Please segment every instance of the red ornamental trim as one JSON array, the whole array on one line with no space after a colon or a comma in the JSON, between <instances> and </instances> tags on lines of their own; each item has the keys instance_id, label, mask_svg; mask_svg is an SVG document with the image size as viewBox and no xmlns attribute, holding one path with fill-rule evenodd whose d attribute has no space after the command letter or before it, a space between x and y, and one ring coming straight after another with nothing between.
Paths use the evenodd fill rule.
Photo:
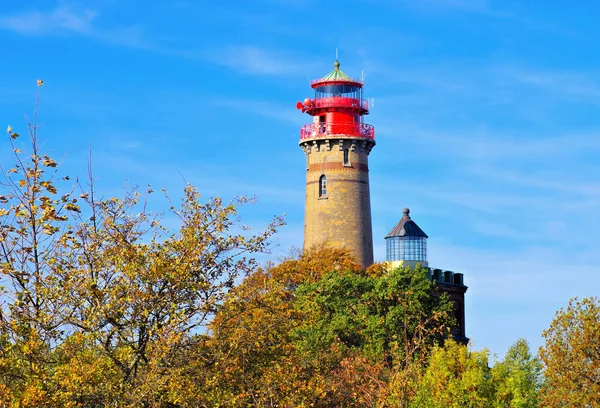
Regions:
<instances>
[{"instance_id":1,"label":"red ornamental trim","mask_svg":"<svg viewBox=\"0 0 600 408\"><path fill-rule=\"evenodd\" d=\"M338 79L324 80L324 78L319 78L321 79L316 79L309 82L312 88L324 85L348 84L358 85L360 87L364 87L364 81L356 79L351 78L345 79Z\"/></svg>"},{"instance_id":2,"label":"red ornamental trim","mask_svg":"<svg viewBox=\"0 0 600 408\"><path fill-rule=\"evenodd\" d=\"M359 99L347 97L339 97L331 97L317 98L311 101L310 109L328 108L333 107L352 108L368 111L369 107L368 105L368 101L364 99Z\"/></svg>"},{"instance_id":3,"label":"red ornamental trim","mask_svg":"<svg viewBox=\"0 0 600 408\"><path fill-rule=\"evenodd\" d=\"M300 131L300 140L319 138L329 138L333 135L341 136L354 137L370 140L374 140L374 126L363 123L339 123L328 122L324 123L313 123L304 125Z\"/></svg>"}]
</instances>

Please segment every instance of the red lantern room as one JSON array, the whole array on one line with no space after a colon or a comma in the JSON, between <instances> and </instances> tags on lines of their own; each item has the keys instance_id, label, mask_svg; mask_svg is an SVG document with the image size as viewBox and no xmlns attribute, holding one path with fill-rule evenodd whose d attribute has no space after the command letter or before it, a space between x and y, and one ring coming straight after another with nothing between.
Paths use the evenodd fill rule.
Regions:
<instances>
[{"instance_id":1,"label":"red lantern room","mask_svg":"<svg viewBox=\"0 0 600 408\"><path fill-rule=\"evenodd\" d=\"M363 122L363 116L369 113L367 100L363 99L363 81L353 79L340 70L340 63L336 60L334 64L334 70L324 77L311 82L311 86L315 91L313 99L307 98L302 102L298 102L296 106L300 110L314 117L313 123L305 125L301 128L301 143L307 139L322 138L328 138L332 135L342 135L348 138L354 138L367 139L374 144L374 127Z\"/></svg>"}]
</instances>

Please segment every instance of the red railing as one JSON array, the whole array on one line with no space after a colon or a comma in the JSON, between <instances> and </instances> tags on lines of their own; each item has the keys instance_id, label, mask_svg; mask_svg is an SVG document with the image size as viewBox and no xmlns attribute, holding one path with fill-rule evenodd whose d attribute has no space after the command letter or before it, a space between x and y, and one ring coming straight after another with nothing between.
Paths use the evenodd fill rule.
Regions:
<instances>
[{"instance_id":1,"label":"red railing","mask_svg":"<svg viewBox=\"0 0 600 408\"><path fill-rule=\"evenodd\" d=\"M318 84L337 83L353 83L357 84L364 85L364 81L357 79L352 79L340 80L342 79L334 80L330 80L324 81L322 77L321 79L317 79L310 81L310 85L313 86Z\"/></svg>"},{"instance_id":2,"label":"red railing","mask_svg":"<svg viewBox=\"0 0 600 408\"><path fill-rule=\"evenodd\" d=\"M338 135L352 137L358 137L371 140L374 140L374 126L369 124L361 123L335 123L328 122L324 123L313 123L302 126L300 130L300 139L302 140L314 138L325 138L334 135Z\"/></svg>"},{"instance_id":3,"label":"red railing","mask_svg":"<svg viewBox=\"0 0 600 408\"><path fill-rule=\"evenodd\" d=\"M333 107L354 108L364 110L369 110L368 101L364 99L353 98L349 97L326 97L324 98L317 98L313 100L310 109L321 108Z\"/></svg>"}]
</instances>

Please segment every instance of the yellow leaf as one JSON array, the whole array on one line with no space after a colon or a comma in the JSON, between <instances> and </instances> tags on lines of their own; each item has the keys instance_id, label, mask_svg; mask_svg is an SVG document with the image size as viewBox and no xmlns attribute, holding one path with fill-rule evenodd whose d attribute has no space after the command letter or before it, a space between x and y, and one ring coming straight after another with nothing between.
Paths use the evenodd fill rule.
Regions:
<instances>
[{"instance_id":1,"label":"yellow leaf","mask_svg":"<svg viewBox=\"0 0 600 408\"><path fill-rule=\"evenodd\" d=\"M15 139L19 137L19 134L17 133L11 133L10 135L12 139Z\"/></svg>"},{"instance_id":2,"label":"yellow leaf","mask_svg":"<svg viewBox=\"0 0 600 408\"><path fill-rule=\"evenodd\" d=\"M17 169L16 168L12 168L8 170L8 173L17 173Z\"/></svg>"},{"instance_id":3,"label":"yellow leaf","mask_svg":"<svg viewBox=\"0 0 600 408\"><path fill-rule=\"evenodd\" d=\"M9 124L7 128L7 133L12 133L12 128Z\"/></svg>"},{"instance_id":4,"label":"yellow leaf","mask_svg":"<svg viewBox=\"0 0 600 408\"><path fill-rule=\"evenodd\" d=\"M25 187L27 184L28 183L24 180L20 180L19 182L19 186L21 187Z\"/></svg>"},{"instance_id":5,"label":"yellow leaf","mask_svg":"<svg viewBox=\"0 0 600 408\"><path fill-rule=\"evenodd\" d=\"M69 203L65 205L65 209L70 211L81 212L80 207L71 203Z\"/></svg>"},{"instance_id":6,"label":"yellow leaf","mask_svg":"<svg viewBox=\"0 0 600 408\"><path fill-rule=\"evenodd\" d=\"M43 86L43 80L39 79L37 81L37 86L39 87Z\"/></svg>"},{"instance_id":7,"label":"yellow leaf","mask_svg":"<svg viewBox=\"0 0 600 408\"><path fill-rule=\"evenodd\" d=\"M55 161L50 158L46 157L43 163L45 166L50 167L56 167L57 165Z\"/></svg>"}]
</instances>

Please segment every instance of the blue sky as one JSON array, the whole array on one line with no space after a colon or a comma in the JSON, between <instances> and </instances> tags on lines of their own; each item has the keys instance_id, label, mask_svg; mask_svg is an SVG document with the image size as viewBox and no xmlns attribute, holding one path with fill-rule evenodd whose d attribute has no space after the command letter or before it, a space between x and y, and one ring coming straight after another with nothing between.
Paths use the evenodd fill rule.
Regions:
<instances>
[{"instance_id":1,"label":"blue sky","mask_svg":"<svg viewBox=\"0 0 600 408\"><path fill-rule=\"evenodd\" d=\"M32 113L36 78L44 79L40 113L44 146L64 159L63 172L83 176L90 144L100 193L120 196L124 182L180 190L186 180L196 185L205 196L257 195L259 203L243 212L247 222L259 228L274 215L285 213L288 224L278 235L276 255L302 244L305 157L298 145L299 127L310 120L293 106L312 93L307 81L329 73L338 47L343 71L356 78L364 71L367 96L376 100L367 122L375 125L377 142L370 163L375 259L384 260L384 236L402 215L401 207L410 206L413 219L429 234L429 265L464 273L467 286L467 333L476 348L486 347L501 355L518 337L525 337L535 349L555 312L572 297L597 295L600 291L600 216L600 54L597 50L599 3L586 0L566 8L564 2L465 0L387 0L324 2L308 0L263 0L202 3L189 1L156 2L101 0L90 2L42 0L25 2L3 2L0 15L0 121L25 134L22 113ZM8 152L6 140L0 148Z\"/></svg>"}]
</instances>

